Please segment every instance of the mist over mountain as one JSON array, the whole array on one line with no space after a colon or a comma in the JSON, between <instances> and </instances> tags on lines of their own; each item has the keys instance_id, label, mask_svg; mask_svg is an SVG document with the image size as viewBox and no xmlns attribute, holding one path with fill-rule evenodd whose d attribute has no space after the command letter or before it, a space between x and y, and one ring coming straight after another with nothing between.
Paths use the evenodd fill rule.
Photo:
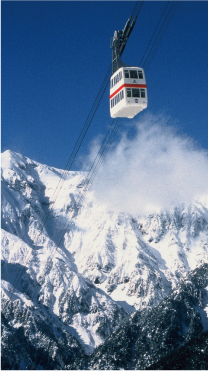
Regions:
<instances>
[{"instance_id":1,"label":"mist over mountain","mask_svg":"<svg viewBox=\"0 0 208 371\"><path fill-rule=\"evenodd\" d=\"M8 150L2 154L2 269L2 369L27 369L114 368L118 367L131 368L147 368L179 348L186 345L194 336L202 336L208 329L208 302L207 298L208 276L207 268L208 260L208 215L206 186L200 188L201 192L197 200L190 203L180 203L150 214L142 207L141 213L134 211L133 215L105 202L104 198L99 198L96 189L89 191L81 208L77 208L77 200L82 191L86 176L86 172L68 172L41 164L17 153ZM203 166L191 176L206 170L206 155L193 148L193 161L198 159ZM152 332L157 333L157 347L154 347L156 337L151 337ZM129 190L125 181L122 187L126 188L123 198ZM120 364L114 362L125 352ZM118 338L122 339L116 346L112 346ZM195 186L202 182L201 174ZM133 343L135 348L128 348L127 344ZM158 314L162 312L160 322L158 318ZM180 145L187 148L187 142ZM58 184L63 184L59 192ZM101 171L100 180L104 177ZM206 185L206 174L203 179ZM140 198L136 201L138 207ZM144 349L138 354L138 349Z\"/></svg>"},{"instance_id":2,"label":"mist over mountain","mask_svg":"<svg viewBox=\"0 0 208 371\"><path fill-rule=\"evenodd\" d=\"M121 133L120 140L109 150L97 177L93 185L93 189L98 200L104 202L111 208L115 210L124 212L136 217L142 214L159 213L163 210L169 211L173 207L183 204L187 206L191 203L197 200L202 200L203 196L207 197L208 167L208 152L203 149L191 138L181 133L168 117L161 115L146 114L141 120L136 119L129 124L130 128ZM89 162L94 158L93 154L98 152L99 144L99 137L92 144L90 149ZM134 136L128 134L133 129Z\"/></svg>"}]
</instances>

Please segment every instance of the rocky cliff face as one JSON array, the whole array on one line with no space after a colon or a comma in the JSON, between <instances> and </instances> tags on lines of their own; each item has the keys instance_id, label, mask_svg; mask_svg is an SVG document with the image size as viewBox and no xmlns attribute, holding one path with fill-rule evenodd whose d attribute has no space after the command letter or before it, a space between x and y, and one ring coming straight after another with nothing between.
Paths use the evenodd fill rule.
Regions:
<instances>
[{"instance_id":1,"label":"rocky cliff face","mask_svg":"<svg viewBox=\"0 0 208 371\"><path fill-rule=\"evenodd\" d=\"M208 204L206 199L186 208L182 206L156 215L132 217L109 209L94 198L93 192L89 192L81 209L77 209L77 203L83 188L86 174L77 172L67 172L40 164L14 152L7 151L2 154L2 300L3 326L2 339L4 348L17 353L15 366L23 362L25 367L48 368L63 368L63 364L71 367L75 359L91 353L119 328L123 320L139 316L140 310L150 311L157 307L181 282L188 272L208 262ZM207 319L206 308L198 312L206 324ZM48 361L42 365L41 361L41 352L47 353ZM16 344L17 350L11 348L12 341ZM13 356L4 363L11 364ZM37 354L35 358L30 354Z\"/></svg>"}]
</instances>

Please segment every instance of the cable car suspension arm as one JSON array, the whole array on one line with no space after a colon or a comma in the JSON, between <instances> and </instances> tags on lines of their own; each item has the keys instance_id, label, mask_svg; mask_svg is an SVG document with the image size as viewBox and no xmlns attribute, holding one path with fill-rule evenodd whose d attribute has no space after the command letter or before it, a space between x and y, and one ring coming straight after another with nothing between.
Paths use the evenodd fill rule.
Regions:
<instances>
[{"instance_id":1,"label":"cable car suspension arm","mask_svg":"<svg viewBox=\"0 0 208 371\"><path fill-rule=\"evenodd\" d=\"M121 56L125 48L128 39L133 29L136 22L137 16L134 19L130 25L131 20L131 16L130 16L127 21L122 31L115 31L114 34L111 44L112 54L112 72L113 74L121 67L126 65L121 61Z\"/></svg>"}]
</instances>

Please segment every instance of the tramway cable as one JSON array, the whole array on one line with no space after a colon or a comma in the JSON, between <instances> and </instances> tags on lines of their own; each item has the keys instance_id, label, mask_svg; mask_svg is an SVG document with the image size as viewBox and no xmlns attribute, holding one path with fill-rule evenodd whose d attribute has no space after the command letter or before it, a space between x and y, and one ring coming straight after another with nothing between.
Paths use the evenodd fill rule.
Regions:
<instances>
[{"instance_id":1,"label":"tramway cable","mask_svg":"<svg viewBox=\"0 0 208 371\"><path fill-rule=\"evenodd\" d=\"M80 195L76 202L76 204L79 208L81 203L84 200L86 192L87 192L92 184L93 181L106 154L117 132L120 122L124 119L118 119L113 121L108 131L109 137L107 140L105 136L105 138L93 164L91 168L91 175L89 172L89 177L86 178L86 182L84 184L85 188L84 190L84 194ZM67 220L64 227L64 228L61 234L58 239L57 247L53 248L51 254L51 260L52 258L59 247L65 234L68 227L69 222ZM75 157L70 156L70 158L65 169L66 170L70 160L74 161ZM31 295L33 299L35 295L37 290L35 288L35 292ZM79 145L76 149L80 148L82 142L80 143L79 141ZM81 133L79 137L80 139L81 137ZM157 47L158 49L159 45L159 43ZM65 176L64 180L66 178L66 174ZM165 30L164 34L167 31ZM54 194L57 191L55 190ZM102 96L101 97L100 99L102 99ZM166 28L167 29L168 25ZM105 88L106 89L107 85ZM18 284L19 280L17 283Z\"/></svg>"},{"instance_id":2,"label":"tramway cable","mask_svg":"<svg viewBox=\"0 0 208 371\"><path fill-rule=\"evenodd\" d=\"M77 154L84 139L91 123L97 110L104 93L107 87L108 86L110 73L111 65L110 65L107 72L105 77L101 86L88 116L79 136L70 156L70 157L64 169L64 173L57 186L52 197L52 202L54 202L54 198L57 199L57 193L59 193L59 189L61 188L61 183L65 180L66 176L66 174L69 170L73 164ZM138 16L144 1L144 0L140 1L137 1L137 2L133 11L132 16L136 12L136 17ZM135 10L138 6L138 10L137 11Z\"/></svg>"},{"instance_id":3,"label":"tramway cable","mask_svg":"<svg viewBox=\"0 0 208 371\"><path fill-rule=\"evenodd\" d=\"M60 191L66 178L68 172L71 168L73 164L79 150L87 133L88 130L97 110L104 94L108 85L109 81L111 66L112 65L110 65L107 72L105 77L101 86L88 116L79 136L70 156L68 161L64 169L64 171L56 187L51 199L51 203L55 204L56 201ZM38 239L47 221L53 207L48 207L48 209L45 213L41 222L42 226L41 230L38 236ZM144 0L141 1L137 1L137 2L133 11L132 15L136 12L136 17L138 16L144 1ZM138 7L137 12L136 10L137 6ZM33 242L37 244L37 241Z\"/></svg>"},{"instance_id":4,"label":"tramway cable","mask_svg":"<svg viewBox=\"0 0 208 371\"><path fill-rule=\"evenodd\" d=\"M101 100L108 85L109 81L105 78L103 84L106 83L105 89L102 92L101 88L96 98L96 100L99 95L99 97L98 103L91 117L89 122L86 121L87 125L84 125L84 126L80 135L76 143L71 155L68 161L63 174L61 177L55 190L54 195L51 201L53 204L53 208L49 206L47 211L45 213L40 223L41 224L41 228L38 232L37 236L34 240L33 245L36 245L38 242L41 234L51 213L60 191L67 176L68 172L67 167L70 169L80 148L85 136L88 129L96 112ZM18 282L13 286L13 290L12 295L14 294L15 286L17 286L21 278L24 268L21 269L23 270L20 270L16 280L14 280ZM29 251L25 259L24 264L25 265L27 264L31 256L32 252L33 251ZM81 135L82 133L84 133L82 137ZM90 113L93 110L91 109ZM112 66L110 66L109 71L111 67ZM88 118L90 115L89 113Z\"/></svg>"},{"instance_id":5,"label":"tramway cable","mask_svg":"<svg viewBox=\"0 0 208 371\"><path fill-rule=\"evenodd\" d=\"M80 195L76 201L76 205L79 209L85 197L86 192L88 191L91 186L107 153L117 133L120 124L123 120L122 118L118 118L115 120L114 118L106 136L104 139L100 149L92 165L89 173L84 183L84 192ZM151 59L148 65L148 58L146 61L148 68L158 48L172 18L174 13L173 13L171 18L169 18L169 22L166 26L163 33L160 38L157 37L153 44L151 51L156 43L156 47L152 54L148 54ZM59 237L57 241L57 245L52 250L50 258L52 259L57 250L60 246L63 238L68 228L70 221L66 221L62 232ZM57 327L61 327L62 325L54 317L53 321L56 323ZM34 291L31 296L32 301L37 293L38 287Z\"/></svg>"},{"instance_id":6,"label":"tramway cable","mask_svg":"<svg viewBox=\"0 0 208 371\"><path fill-rule=\"evenodd\" d=\"M109 148L109 140L105 143L105 147L102 151L102 148L106 140L106 138L105 138L98 153L92 166L89 173L93 170L92 174L91 174L89 179L86 180L88 184L92 183L96 174L97 174L100 165L107 152L108 148ZM167 24L165 25L165 22L163 22L163 28L165 26L164 32L159 36L161 36L159 40L158 41L158 36L155 40L152 47L151 48L152 51L156 43L156 48L154 51L154 56L165 33L173 16L178 5L178 1L169 19ZM119 124L118 119L112 131L112 133L115 136L117 132ZM151 59L148 66L149 66L153 58L150 53L149 55L149 59L151 56ZM168 16L169 12L167 13L165 20L166 20ZM111 136L111 141L110 143L112 143L112 134ZM166 10L168 4L167 4L165 8ZM159 32L160 34L161 30L161 28ZM158 22L157 29L159 24ZM112 126L113 125L111 125L110 130ZM153 38L152 36L151 41ZM155 31L154 34L155 36Z\"/></svg>"},{"instance_id":7,"label":"tramway cable","mask_svg":"<svg viewBox=\"0 0 208 371\"><path fill-rule=\"evenodd\" d=\"M152 54L147 62L146 68L145 66L146 71L148 70L151 63L158 49L163 37L165 34L168 28L175 13L179 5L179 1L176 1L172 9L172 13L170 15L169 19L167 21L166 25L165 25L163 30L162 31L159 39L154 50L153 50Z\"/></svg>"},{"instance_id":8,"label":"tramway cable","mask_svg":"<svg viewBox=\"0 0 208 371\"><path fill-rule=\"evenodd\" d=\"M77 197L76 204L77 210L78 208L79 210L81 201L83 201L85 194L89 189L92 184L93 181L105 156L106 155L109 148L112 143L113 139L117 133L117 132L119 125L123 120L122 118L118 118L117 120L113 120L113 121L103 142L94 162L88 175L85 180L83 188L85 187L84 194L82 194ZM63 238L66 232L69 222L67 220L66 222L63 229L63 230L57 240L57 248L59 248ZM153 42L153 46L154 46L157 39ZM111 129L113 131L110 133ZM108 134L109 138L107 139ZM164 21L163 24L164 26Z\"/></svg>"},{"instance_id":9,"label":"tramway cable","mask_svg":"<svg viewBox=\"0 0 208 371\"><path fill-rule=\"evenodd\" d=\"M168 20L168 16L170 15L172 10L175 5L175 4L173 1L166 15L155 39L153 44L150 49L148 55L147 54L146 58L143 63L144 68L146 68L147 61L149 62L151 54L154 49L155 44L156 45L158 39L159 41L159 45L162 39L161 35L163 36L162 32L164 31L164 35L166 31L166 21ZM170 3L168 3L165 9L166 11L166 9L169 4ZM156 28L160 27L159 26L159 21L158 24Z\"/></svg>"},{"instance_id":10,"label":"tramway cable","mask_svg":"<svg viewBox=\"0 0 208 371\"><path fill-rule=\"evenodd\" d=\"M134 18L138 16L142 6L144 2L144 0L140 1L137 1L135 6L131 15L133 19Z\"/></svg>"},{"instance_id":11,"label":"tramway cable","mask_svg":"<svg viewBox=\"0 0 208 371\"><path fill-rule=\"evenodd\" d=\"M37 236L34 240L33 245L36 245L50 215L53 209L58 196L60 191L67 176L68 172L73 164L79 150L87 133L88 130L97 110L104 94L109 83L109 78L110 76L111 64L107 72L102 84L97 95L92 107L79 136L74 147L67 163L65 167L62 175L58 183L52 196L51 201L52 207L49 206L40 222L41 226L40 230L38 232ZM133 14L136 10L137 5L138 7L136 17L138 16L144 1L138 1L133 11ZM16 280L17 283L13 286L13 290L12 295L13 296L15 288L18 284L21 278L23 272L23 268L21 273L20 271ZM29 251L23 264L27 264L33 251Z\"/></svg>"},{"instance_id":12,"label":"tramway cable","mask_svg":"<svg viewBox=\"0 0 208 371\"><path fill-rule=\"evenodd\" d=\"M74 147L67 163L64 169L64 171L52 196L51 201L51 202L55 203L57 199L59 193L65 180L69 170L73 164L77 154L85 137L90 125L99 105L108 84L108 77L110 74L110 70L111 66L110 66L102 84L98 94L92 107L85 123ZM43 228L49 216L46 212L42 220L43 226ZM51 208L48 212L50 215ZM94 112L93 110L94 107Z\"/></svg>"},{"instance_id":13,"label":"tramway cable","mask_svg":"<svg viewBox=\"0 0 208 371\"><path fill-rule=\"evenodd\" d=\"M78 196L75 202L77 208L79 209L85 197L86 192L88 191L93 182L105 157L117 133L120 124L123 120L123 118L118 118L113 120L105 137L103 141L99 151L95 159L85 180L83 187L84 192ZM175 11L177 7L177 5L174 9L174 11L170 17L168 23L163 22L163 27L165 27L160 35L155 40L151 49L153 52L149 53L148 56L149 59L144 60L149 68L149 66L161 42L162 38L167 30ZM52 259L55 253L60 246L63 238L69 226L71 219L70 219L65 222L65 225L62 231L57 240L57 243L52 250L50 258ZM37 292L36 288L32 296L32 300ZM61 324L55 321L59 328ZM75 210L71 210L70 213L72 214ZM167 20L167 14L165 18ZM161 32L161 27L159 31Z\"/></svg>"},{"instance_id":14,"label":"tramway cable","mask_svg":"<svg viewBox=\"0 0 208 371\"><path fill-rule=\"evenodd\" d=\"M173 11L170 17L168 22L165 27L164 31L159 40L156 46L156 50L155 48L154 53L153 57L154 56L156 51L157 51L158 48L160 43L161 43L162 38L164 35L174 14L176 9L178 5L178 1L177 3L174 10ZM155 44L157 41L158 37L157 37L154 42L152 48L151 46L151 50L153 49ZM151 58L150 62L148 66L149 66L153 58L149 53L149 59L151 56ZM168 3L165 8L166 11L167 8ZM163 24L163 28L165 24L165 22L164 21ZM117 125L116 127L116 131L117 131L118 127ZM167 14L165 19L167 19L168 14ZM159 22L157 26L156 28L158 28ZM162 18L162 16L160 19L161 22ZM97 154L96 158L96 160L98 156ZM160 31L158 32L161 32L161 28ZM152 35L155 35L155 31L154 34ZM153 38L152 36L151 41ZM116 136L116 132L115 131L115 134ZM163 13L164 15L164 12ZM149 44L150 46L150 43ZM146 54L146 51L145 52ZM147 61L148 63L148 60ZM122 120L123 122L123 119ZM100 151L99 152L100 154Z\"/></svg>"}]
</instances>

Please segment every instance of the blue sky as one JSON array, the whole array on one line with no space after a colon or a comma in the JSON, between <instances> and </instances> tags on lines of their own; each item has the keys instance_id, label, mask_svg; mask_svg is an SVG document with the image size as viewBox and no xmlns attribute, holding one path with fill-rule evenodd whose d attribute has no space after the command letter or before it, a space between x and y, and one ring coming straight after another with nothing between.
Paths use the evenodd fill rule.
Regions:
<instances>
[{"instance_id":1,"label":"blue sky","mask_svg":"<svg viewBox=\"0 0 208 371\"><path fill-rule=\"evenodd\" d=\"M59 1L2 1L2 8L2 131L2 152L9 149L20 153L42 163L60 168L64 168L88 115L111 62L110 39L116 29L123 29L127 19L132 12L136 3L129 1ZM180 1L179 5L173 19L146 74L148 90L148 108L139 115L141 120L146 113L167 115L183 134L190 136L203 148L208 149L208 127L207 123L208 111L208 90L207 86L208 76L207 62L208 58L208 1ZM166 4L165 1L145 1L127 45L122 60L129 65L138 65ZM109 113L109 91L106 91L81 148L80 155L87 154L91 141L99 135L105 135L112 120ZM120 129L125 131L131 123L125 119ZM79 168L78 164L73 167Z\"/></svg>"}]
</instances>

